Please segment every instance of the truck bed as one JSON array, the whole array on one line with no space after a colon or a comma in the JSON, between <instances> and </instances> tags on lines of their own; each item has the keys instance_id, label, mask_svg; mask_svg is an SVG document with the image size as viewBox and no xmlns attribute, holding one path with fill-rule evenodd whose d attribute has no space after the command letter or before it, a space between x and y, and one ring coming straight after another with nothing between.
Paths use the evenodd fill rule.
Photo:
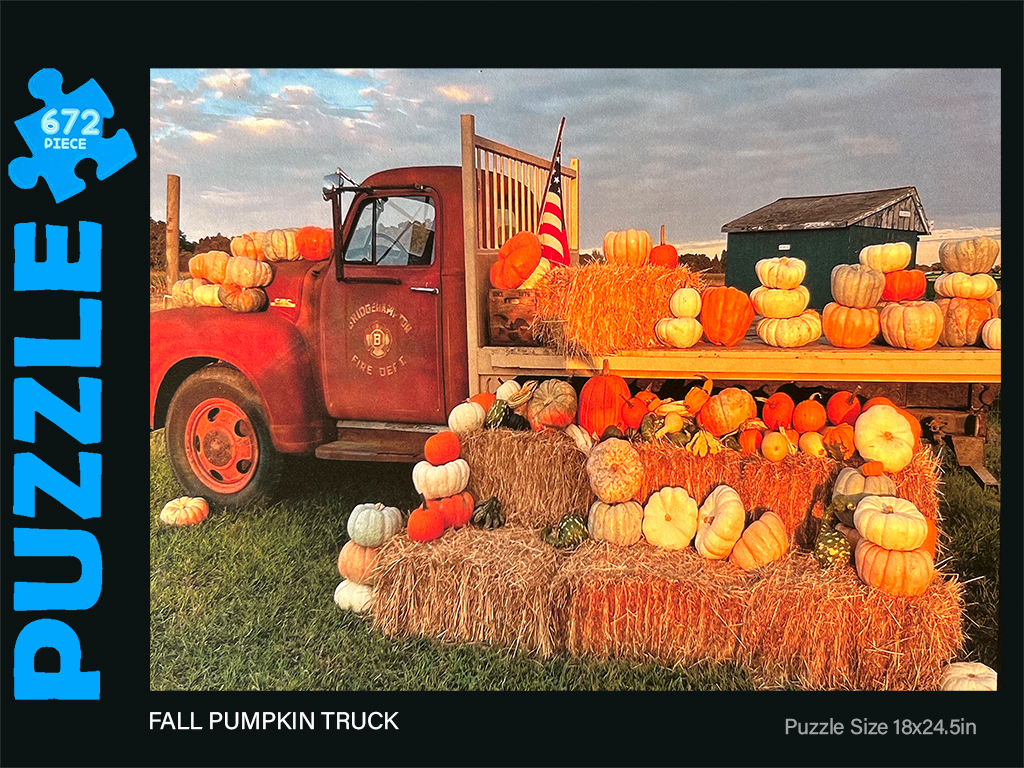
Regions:
<instances>
[{"instance_id":1,"label":"truck bed","mask_svg":"<svg viewBox=\"0 0 1024 768\"><path fill-rule=\"evenodd\" d=\"M906 382L966 383L999 383L1001 379L1001 352L981 347L953 348L938 346L922 351L904 350L874 344L858 349L835 348L824 338L804 347L792 349L774 348L764 344L752 331L735 347L723 347L701 342L688 350L660 348L620 352L607 357L610 371L625 377L660 379L693 378L699 374L721 380L782 381ZM504 347L486 346L478 350L478 370L480 377L494 376L505 379L517 376L551 377L577 372L581 375L594 375L601 370L604 358L574 358L556 354L553 349L538 347Z\"/></svg>"}]
</instances>

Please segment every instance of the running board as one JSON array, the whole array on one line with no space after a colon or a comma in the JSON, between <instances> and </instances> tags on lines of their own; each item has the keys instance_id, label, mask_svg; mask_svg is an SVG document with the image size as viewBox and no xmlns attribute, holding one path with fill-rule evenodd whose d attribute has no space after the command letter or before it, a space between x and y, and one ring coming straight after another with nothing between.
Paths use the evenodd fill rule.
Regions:
<instances>
[{"instance_id":1,"label":"running board","mask_svg":"<svg viewBox=\"0 0 1024 768\"><path fill-rule=\"evenodd\" d=\"M356 461L397 462L413 463L424 459L423 451L426 440L433 434L444 428L430 425L392 425L399 428L387 428L375 426L367 426L363 421L358 428L343 426L339 423L338 440L317 447L315 454L318 458L330 460Z\"/></svg>"}]
</instances>

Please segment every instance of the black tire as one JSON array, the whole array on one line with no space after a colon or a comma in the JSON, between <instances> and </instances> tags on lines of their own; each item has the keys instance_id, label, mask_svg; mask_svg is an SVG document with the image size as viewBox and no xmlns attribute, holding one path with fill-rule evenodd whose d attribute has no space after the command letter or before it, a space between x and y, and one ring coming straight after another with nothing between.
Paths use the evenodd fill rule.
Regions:
<instances>
[{"instance_id":1,"label":"black tire","mask_svg":"<svg viewBox=\"0 0 1024 768\"><path fill-rule=\"evenodd\" d=\"M166 451L175 476L188 495L200 496L215 504L233 506L271 500L281 477L282 456L274 449L260 398L251 384L240 371L225 365L210 365L189 376L174 394L169 406L165 426ZM239 453L244 454L241 460L232 463ZM202 440L199 435L205 429Z\"/></svg>"}]
</instances>

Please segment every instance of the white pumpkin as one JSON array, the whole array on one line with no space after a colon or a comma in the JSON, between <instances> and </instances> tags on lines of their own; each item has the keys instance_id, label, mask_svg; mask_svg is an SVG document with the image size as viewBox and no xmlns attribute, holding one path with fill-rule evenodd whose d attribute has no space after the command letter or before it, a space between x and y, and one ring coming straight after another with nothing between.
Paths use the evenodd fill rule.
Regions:
<instances>
[{"instance_id":1,"label":"white pumpkin","mask_svg":"<svg viewBox=\"0 0 1024 768\"><path fill-rule=\"evenodd\" d=\"M642 527L643 534L649 543L658 547L671 550L683 549L689 546L697 530L698 514L697 504L683 487L666 487L652 494L645 505Z\"/></svg>"},{"instance_id":2,"label":"white pumpkin","mask_svg":"<svg viewBox=\"0 0 1024 768\"><path fill-rule=\"evenodd\" d=\"M997 672L986 665L976 662L958 662L947 665L940 676L939 691L997 691Z\"/></svg>"},{"instance_id":3,"label":"white pumpkin","mask_svg":"<svg viewBox=\"0 0 1024 768\"><path fill-rule=\"evenodd\" d=\"M891 473L900 471L910 463L917 442L907 419L890 406L882 404L872 406L857 417L854 427L854 440L856 449L864 459L881 461L885 472Z\"/></svg>"},{"instance_id":4,"label":"white pumpkin","mask_svg":"<svg viewBox=\"0 0 1024 768\"><path fill-rule=\"evenodd\" d=\"M468 483L470 471L468 463L463 459L459 458L441 465L435 466L426 461L420 461L414 466L412 477L415 489L427 499L438 499L459 494L464 491Z\"/></svg>"},{"instance_id":5,"label":"white pumpkin","mask_svg":"<svg viewBox=\"0 0 1024 768\"><path fill-rule=\"evenodd\" d=\"M347 580L343 580L334 591L334 603L343 610L350 610L356 613L363 613L369 609L373 593L373 587L368 585L360 584Z\"/></svg>"},{"instance_id":6,"label":"white pumpkin","mask_svg":"<svg viewBox=\"0 0 1024 768\"><path fill-rule=\"evenodd\" d=\"M703 334L703 325L694 317L674 317L659 319L655 326L655 336L659 341L668 346L683 349L690 348L700 341Z\"/></svg>"},{"instance_id":7,"label":"white pumpkin","mask_svg":"<svg viewBox=\"0 0 1024 768\"><path fill-rule=\"evenodd\" d=\"M695 318L699 316L702 304L700 292L693 288L687 287L676 289L670 298L670 311L673 317L680 318Z\"/></svg>"},{"instance_id":8,"label":"white pumpkin","mask_svg":"<svg viewBox=\"0 0 1024 768\"><path fill-rule=\"evenodd\" d=\"M903 270L909 265L912 255L910 244L903 242L868 245L860 251L859 258L860 263L872 269L887 273Z\"/></svg>"},{"instance_id":9,"label":"white pumpkin","mask_svg":"<svg viewBox=\"0 0 1024 768\"><path fill-rule=\"evenodd\" d=\"M164 506L160 514L159 519L166 524L179 526L197 524L207 520L209 513L208 501L200 497L186 497L177 498L170 501Z\"/></svg>"},{"instance_id":10,"label":"white pumpkin","mask_svg":"<svg viewBox=\"0 0 1024 768\"><path fill-rule=\"evenodd\" d=\"M507 401L521 390L521 385L513 379L502 383L495 392L496 399Z\"/></svg>"},{"instance_id":11,"label":"white pumpkin","mask_svg":"<svg viewBox=\"0 0 1024 768\"><path fill-rule=\"evenodd\" d=\"M709 494L698 511L698 526L694 539L695 548L704 557L710 559L723 559L729 556L735 544L742 535L746 517L744 507L738 493L731 487L721 484Z\"/></svg>"},{"instance_id":12,"label":"white pumpkin","mask_svg":"<svg viewBox=\"0 0 1024 768\"><path fill-rule=\"evenodd\" d=\"M455 406L449 414L448 423L449 428L461 437L472 432L482 429L486 415L486 411L479 403L468 401Z\"/></svg>"},{"instance_id":13,"label":"white pumpkin","mask_svg":"<svg viewBox=\"0 0 1024 768\"><path fill-rule=\"evenodd\" d=\"M223 306L219 298L219 293L220 285L213 283L196 286L193 291L192 297L196 305L207 307L219 307Z\"/></svg>"},{"instance_id":14,"label":"white pumpkin","mask_svg":"<svg viewBox=\"0 0 1024 768\"><path fill-rule=\"evenodd\" d=\"M1001 350L1001 318L996 317L986 321L981 330L981 338L985 346L990 349L997 350Z\"/></svg>"},{"instance_id":15,"label":"white pumpkin","mask_svg":"<svg viewBox=\"0 0 1024 768\"><path fill-rule=\"evenodd\" d=\"M793 289L802 284L806 273L806 263L800 259L787 257L778 257L759 260L755 265L756 275L763 286L775 289Z\"/></svg>"},{"instance_id":16,"label":"white pumpkin","mask_svg":"<svg viewBox=\"0 0 1024 768\"><path fill-rule=\"evenodd\" d=\"M756 313L765 318L790 318L798 316L806 310L809 303L810 295L806 286L800 285L792 289L776 289L759 286L750 291L750 299Z\"/></svg>"},{"instance_id":17,"label":"white pumpkin","mask_svg":"<svg viewBox=\"0 0 1024 768\"><path fill-rule=\"evenodd\" d=\"M855 528L860 536L886 549L908 551L921 547L928 534L927 520L915 505L908 500L893 497L867 496L858 503L853 518Z\"/></svg>"},{"instance_id":18,"label":"white pumpkin","mask_svg":"<svg viewBox=\"0 0 1024 768\"><path fill-rule=\"evenodd\" d=\"M988 299L996 293L998 287L992 276L988 274L980 274L972 275L960 272L941 274L935 281L934 286L935 293L939 296L951 298L955 297L982 300Z\"/></svg>"},{"instance_id":19,"label":"white pumpkin","mask_svg":"<svg viewBox=\"0 0 1024 768\"><path fill-rule=\"evenodd\" d=\"M360 546L373 548L381 546L403 528L404 521L401 511L394 507L388 507L381 503L363 503L355 506L349 516L347 523L347 531L350 539Z\"/></svg>"}]
</instances>

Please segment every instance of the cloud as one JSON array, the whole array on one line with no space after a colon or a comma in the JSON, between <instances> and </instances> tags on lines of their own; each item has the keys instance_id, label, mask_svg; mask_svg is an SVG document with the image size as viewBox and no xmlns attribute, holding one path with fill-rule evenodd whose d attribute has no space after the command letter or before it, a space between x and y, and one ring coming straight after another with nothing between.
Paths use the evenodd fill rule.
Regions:
<instances>
[{"instance_id":1,"label":"cloud","mask_svg":"<svg viewBox=\"0 0 1024 768\"><path fill-rule=\"evenodd\" d=\"M896 138L884 139L872 134L864 137L842 137L839 142L849 157L866 157L880 155L892 155L898 152L901 142Z\"/></svg>"},{"instance_id":2,"label":"cloud","mask_svg":"<svg viewBox=\"0 0 1024 768\"><path fill-rule=\"evenodd\" d=\"M444 85L436 87L435 91L447 99L459 103L471 103L486 104L491 102L493 97L485 88L468 86L452 85Z\"/></svg>"},{"instance_id":3,"label":"cloud","mask_svg":"<svg viewBox=\"0 0 1024 768\"><path fill-rule=\"evenodd\" d=\"M248 86L252 76L247 70L228 69L208 76L200 80L213 90L216 98L237 98L246 94Z\"/></svg>"},{"instance_id":4,"label":"cloud","mask_svg":"<svg viewBox=\"0 0 1024 768\"><path fill-rule=\"evenodd\" d=\"M263 117L246 117L233 122L233 125L246 131L258 134L264 134L287 126L287 122L283 120Z\"/></svg>"}]
</instances>

